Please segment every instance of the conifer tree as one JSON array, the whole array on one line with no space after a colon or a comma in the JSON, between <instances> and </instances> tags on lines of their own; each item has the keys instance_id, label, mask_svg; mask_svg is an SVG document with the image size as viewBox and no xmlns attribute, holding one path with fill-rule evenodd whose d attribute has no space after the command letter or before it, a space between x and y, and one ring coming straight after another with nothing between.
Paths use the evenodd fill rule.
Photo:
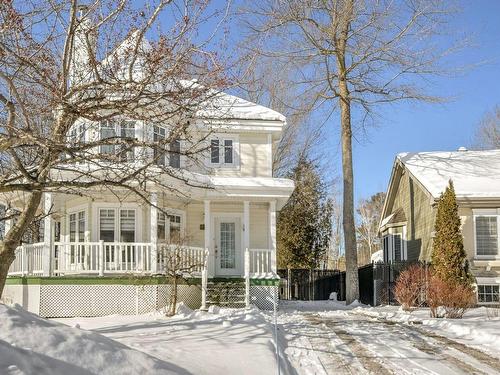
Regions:
<instances>
[{"instance_id":1,"label":"conifer tree","mask_svg":"<svg viewBox=\"0 0 500 375\"><path fill-rule=\"evenodd\" d=\"M450 180L449 185L441 196L438 203L435 227L435 237L433 242L432 263L434 274L442 280L463 285L471 285L473 278L469 271L467 258L463 243L463 237L461 231L461 222L458 211L458 206L452 181Z\"/></svg>"},{"instance_id":2,"label":"conifer tree","mask_svg":"<svg viewBox=\"0 0 500 375\"><path fill-rule=\"evenodd\" d=\"M306 156L301 156L296 166L288 176L295 181L295 190L286 205L279 213L277 224L277 255L279 268L316 268L319 264L328 248L331 232L332 201L327 197L326 187L316 167Z\"/></svg>"}]
</instances>

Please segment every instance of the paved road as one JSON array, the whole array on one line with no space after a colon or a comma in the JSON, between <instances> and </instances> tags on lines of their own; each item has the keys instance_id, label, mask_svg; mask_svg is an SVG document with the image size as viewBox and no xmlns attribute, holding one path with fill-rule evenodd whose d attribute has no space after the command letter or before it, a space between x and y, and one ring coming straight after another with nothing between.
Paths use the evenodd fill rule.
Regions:
<instances>
[{"instance_id":1,"label":"paved road","mask_svg":"<svg viewBox=\"0 0 500 375\"><path fill-rule=\"evenodd\" d=\"M298 369L298 373L313 374L447 374L500 374L500 361L482 352L441 336L433 334L417 326L411 326L378 319L351 312L345 312L338 315L326 317L311 313L304 313L303 317L310 324L289 326L291 336L299 337L305 335L309 343L309 350L314 353L320 365L314 371L310 368ZM289 343L293 345L293 340Z\"/></svg>"}]
</instances>

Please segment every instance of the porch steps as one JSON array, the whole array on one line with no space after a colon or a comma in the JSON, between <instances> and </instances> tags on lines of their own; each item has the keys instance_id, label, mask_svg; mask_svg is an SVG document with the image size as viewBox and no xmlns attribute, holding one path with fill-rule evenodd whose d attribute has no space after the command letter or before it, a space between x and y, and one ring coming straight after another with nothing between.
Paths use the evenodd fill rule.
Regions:
<instances>
[{"instance_id":1,"label":"porch steps","mask_svg":"<svg viewBox=\"0 0 500 375\"><path fill-rule=\"evenodd\" d=\"M242 308L246 306L245 301L245 283L239 279L235 280L226 279L222 280L210 281L207 284L207 306L215 305L225 307Z\"/></svg>"}]
</instances>

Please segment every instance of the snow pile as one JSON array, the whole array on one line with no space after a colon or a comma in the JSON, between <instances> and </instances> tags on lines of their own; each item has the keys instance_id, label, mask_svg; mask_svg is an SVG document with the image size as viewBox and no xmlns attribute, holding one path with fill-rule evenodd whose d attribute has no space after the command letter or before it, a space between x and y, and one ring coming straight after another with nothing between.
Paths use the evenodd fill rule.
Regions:
<instances>
[{"instance_id":1,"label":"snow pile","mask_svg":"<svg viewBox=\"0 0 500 375\"><path fill-rule=\"evenodd\" d=\"M126 346L96 333L85 331L41 318L24 310L19 306L9 307L0 303L0 374L48 374L52 375L65 374L79 375L92 373L99 374L137 374L141 373L170 374L177 374L176 368L168 363Z\"/></svg>"},{"instance_id":2,"label":"snow pile","mask_svg":"<svg viewBox=\"0 0 500 375\"><path fill-rule=\"evenodd\" d=\"M58 321L71 326L78 324L85 329L91 330L130 347L172 364L178 369L177 374L211 375L216 374L238 374L247 375L276 373L276 363L272 321L272 316L255 308L243 309L211 308L210 311L189 310L184 306L179 306L177 311L183 313L170 318L160 317L156 314L147 314L135 316L116 316L89 318L76 318L58 319ZM287 366L283 363L282 374L287 374ZM155 374L159 372L145 371L144 374Z\"/></svg>"},{"instance_id":3,"label":"snow pile","mask_svg":"<svg viewBox=\"0 0 500 375\"><path fill-rule=\"evenodd\" d=\"M320 301L280 301L280 310L284 312L290 313L301 312L325 312L343 310L350 310L356 308L363 308L368 306L363 304L356 300L352 303L346 306L345 301L326 300Z\"/></svg>"},{"instance_id":4,"label":"snow pile","mask_svg":"<svg viewBox=\"0 0 500 375\"><path fill-rule=\"evenodd\" d=\"M352 311L377 318L380 318L395 322L407 324L418 324L427 329L433 332L462 342L468 345L474 346L482 350L485 350L494 355L500 357L500 317L488 317L487 307L474 308L466 312L463 319L430 318L429 309L419 309L412 312L407 312L396 306L383 306L383 307L356 309Z\"/></svg>"},{"instance_id":5,"label":"snow pile","mask_svg":"<svg viewBox=\"0 0 500 375\"><path fill-rule=\"evenodd\" d=\"M382 262L384 261L383 254L383 250L379 250L375 252L371 255L371 262ZM383 225L384 224L380 225L383 226Z\"/></svg>"}]
</instances>

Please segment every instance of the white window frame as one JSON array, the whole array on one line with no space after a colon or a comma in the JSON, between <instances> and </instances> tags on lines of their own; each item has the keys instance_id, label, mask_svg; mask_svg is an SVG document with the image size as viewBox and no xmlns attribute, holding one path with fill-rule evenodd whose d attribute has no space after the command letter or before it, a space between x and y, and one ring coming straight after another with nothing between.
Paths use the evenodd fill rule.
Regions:
<instances>
[{"instance_id":1,"label":"white window frame","mask_svg":"<svg viewBox=\"0 0 500 375\"><path fill-rule=\"evenodd\" d=\"M473 237L474 255L474 259L483 260L500 260L500 209L473 209ZM477 252L477 244L476 221L477 217L497 217L497 255L479 255Z\"/></svg>"},{"instance_id":2,"label":"white window frame","mask_svg":"<svg viewBox=\"0 0 500 375\"><path fill-rule=\"evenodd\" d=\"M186 213L184 210L168 208L163 208L163 211L167 211L167 215L163 213L165 212L158 211L158 215L162 215L162 214L167 216L170 215L180 216L181 217L181 221L180 226L181 236L184 237L186 232L185 233L186 223ZM167 217L165 217L165 237L166 237L163 241L167 242L165 243L170 243L170 219ZM163 239L157 239L160 241ZM159 223L159 217L158 219L157 223L158 221Z\"/></svg>"},{"instance_id":3,"label":"white window frame","mask_svg":"<svg viewBox=\"0 0 500 375\"><path fill-rule=\"evenodd\" d=\"M135 212L134 235L134 243L140 242L141 234L139 222L140 222L141 218L139 214L140 210L139 210L134 206L122 206L118 207L104 204L97 207L96 227L96 231L95 236L97 241L99 241L100 235L100 214L101 210L112 210L115 212L114 233L114 243L120 243L120 210L132 210Z\"/></svg>"},{"instance_id":4,"label":"white window frame","mask_svg":"<svg viewBox=\"0 0 500 375\"><path fill-rule=\"evenodd\" d=\"M234 169L239 168L240 164L240 148L239 137L238 135L220 134L212 134L208 139L208 152L207 163L210 167L215 168L219 168ZM224 140L231 140L233 144L232 146L233 150L233 159L232 163L224 163ZM211 152L211 146L212 140L219 140L219 163L212 163Z\"/></svg>"},{"instance_id":5,"label":"white window frame","mask_svg":"<svg viewBox=\"0 0 500 375\"><path fill-rule=\"evenodd\" d=\"M85 205L79 205L67 210L66 214L65 223L65 233L61 233L61 241L64 237L64 242L69 243L70 241L70 214L77 214L77 224L78 222L78 213L83 211L84 213L85 224L84 239L85 240L81 242L90 242L89 222L88 207L85 203ZM77 229L78 232L78 226Z\"/></svg>"},{"instance_id":6,"label":"white window frame","mask_svg":"<svg viewBox=\"0 0 500 375\"><path fill-rule=\"evenodd\" d=\"M500 303L498 302L480 302L479 299L479 286L498 286L500 289L500 277L477 277L476 280L476 292L477 300L479 305L497 305Z\"/></svg>"},{"instance_id":7,"label":"white window frame","mask_svg":"<svg viewBox=\"0 0 500 375\"><path fill-rule=\"evenodd\" d=\"M176 169L183 169L183 158L182 151L184 147L183 140L179 139L174 140L168 144L165 144L164 155L164 162L160 163L156 160L155 164L160 166L169 167ZM180 149L179 158L179 168L170 166L170 153L171 143L178 140L179 144L179 151ZM165 134L164 137L165 140L169 138L169 127L162 125L153 125L152 130L152 140L154 143L155 131L155 127L163 130ZM154 150L153 151L153 159L154 157Z\"/></svg>"},{"instance_id":8,"label":"white window frame","mask_svg":"<svg viewBox=\"0 0 500 375\"><path fill-rule=\"evenodd\" d=\"M397 225L388 228L387 233L383 235L382 246L384 246L384 237L388 237L388 249L387 253L388 257L387 261L393 261L395 258L395 236L397 235L401 236L401 259L398 261L405 261L408 259L407 252L407 225ZM402 228L400 232L396 232L396 228ZM385 257L385 251L384 254Z\"/></svg>"},{"instance_id":9,"label":"white window frame","mask_svg":"<svg viewBox=\"0 0 500 375\"><path fill-rule=\"evenodd\" d=\"M134 139L140 139L139 134L138 128L145 125L139 121L131 119L123 118L114 118L102 121L98 125L98 137L99 141L104 140L101 136L101 128L103 123L111 124L114 125L115 138L121 138L122 123L126 122L129 123L134 123ZM120 154L123 152L120 148L120 145L99 145L99 153L104 153L102 150L103 147L112 147L113 152L106 152L106 154ZM138 147L136 146L129 151L127 151L131 153L131 158L123 161L128 163L135 162L135 159L138 155ZM113 128L110 125L109 128Z\"/></svg>"}]
</instances>

